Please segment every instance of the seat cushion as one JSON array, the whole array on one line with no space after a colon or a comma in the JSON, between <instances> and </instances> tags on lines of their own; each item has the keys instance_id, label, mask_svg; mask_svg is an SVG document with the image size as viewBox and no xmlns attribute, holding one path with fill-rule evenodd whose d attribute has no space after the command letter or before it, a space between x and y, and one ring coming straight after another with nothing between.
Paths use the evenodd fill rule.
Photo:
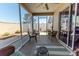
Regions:
<instances>
[{"instance_id":1,"label":"seat cushion","mask_svg":"<svg viewBox=\"0 0 79 59\"><path fill-rule=\"evenodd\" d=\"M14 46L7 46L1 49L0 50L0 56L8 56L12 54L13 52L14 54L15 48Z\"/></svg>"}]
</instances>

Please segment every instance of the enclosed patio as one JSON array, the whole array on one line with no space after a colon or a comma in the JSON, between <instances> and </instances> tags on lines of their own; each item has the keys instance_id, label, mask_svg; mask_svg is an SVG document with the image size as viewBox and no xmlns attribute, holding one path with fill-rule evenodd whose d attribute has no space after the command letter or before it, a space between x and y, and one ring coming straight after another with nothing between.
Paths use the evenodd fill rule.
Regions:
<instances>
[{"instance_id":1,"label":"enclosed patio","mask_svg":"<svg viewBox=\"0 0 79 59\"><path fill-rule=\"evenodd\" d=\"M17 4L2 4L0 5L5 7L4 8L2 7L0 7L1 8L3 9L1 11L2 15L0 15L0 17L5 14L5 17L0 18L1 19L2 19L6 22L1 21L1 24L4 24L1 30L2 30L0 34L0 38L1 36L2 38L0 41L0 47L1 51L0 55L4 55L17 56L74 56L79 52L75 52L78 47L79 49L79 43L78 45L79 39L78 32L76 34L76 30L77 31L79 31L77 27L79 27L78 22L78 16L79 14L77 14L79 6L79 4L61 3L21 3ZM11 20L6 21L3 19L9 19ZM10 17L14 17L13 18L9 18L9 16L10 14ZM4 14L3 13L6 8L6 10ZM1 52L4 51L5 53ZM11 8L14 7L14 9ZM9 10L9 12L6 11ZM8 52L6 51L7 49L8 51ZM6 7L4 6L8 6Z\"/></svg>"}]
</instances>

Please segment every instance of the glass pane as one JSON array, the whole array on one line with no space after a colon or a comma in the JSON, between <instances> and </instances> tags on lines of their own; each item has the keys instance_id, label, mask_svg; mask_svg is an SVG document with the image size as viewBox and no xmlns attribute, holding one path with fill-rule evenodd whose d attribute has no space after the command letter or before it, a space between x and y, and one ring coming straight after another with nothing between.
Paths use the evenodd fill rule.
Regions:
<instances>
[{"instance_id":1,"label":"glass pane","mask_svg":"<svg viewBox=\"0 0 79 59\"><path fill-rule=\"evenodd\" d=\"M27 31L32 32L32 15L26 10L21 6L21 14L22 26L22 35L27 35L28 33L29 32Z\"/></svg>"},{"instance_id":2,"label":"glass pane","mask_svg":"<svg viewBox=\"0 0 79 59\"><path fill-rule=\"evenodd\" d=\"M47 27L46 29L47 25L46 27L46 21L47 17L45 16L39 16L39 29L40 35L46 35L46 33Z\"/></svg>"},{"instance_id":3,"label":"glass pane","mask_svg":"<svg viewBox=\"0 0 79 59\"><path fill-rule=\"evenodd\" d=\"M17 49L21 46L21 41L17 39L20 39L21 38L20 33L21 35L20 29L19 16L19 5L15 3L3 3L1 4L0 2L0 48L2 48L6 46L6 45L10 45L10 44L16 47L14 48ZM16 42L14 42L15 40ZM16 40L17 40L18 41L16 41ZM12 44L12 42L13 42L13 43Z\"/></svg>"},{"instance_id":4,"label":"glass pane","mask_svg":"<svg viewBox=\"0 0 79 59\"><path fill-rule=\"evenodd\" d=\"M35 31L38 32L39 31L38 26L39 28L38 24L39 26L38 21L38 16L33 16L33 23L34 27L33 25Z\"/></svg>"},{"instance_id":5,"label":"glass pane","mask_svg":"<svg viewBox=\"0 0 79 59\"><path fill-rule=\"evenodd\" d=\"M47 30L52 32L53 30L53 16L48 16L47 21Z\"/></svg>"},{"instance_id":6,"label":"glass pane","mask_svg":"<svg viewBox=\"0 0 79 59\"><path fill-rule=\"evenodd\" d=\"M75 34L75 38L74 45L74 49L79 48L79 2L77 5L77 17L76 15L77 19L76 17L76 23Z\"/></svg>"},{"instance_id":7,"label":"glass pane","mask_svg":"<svg viewBox=\"0 0 79 59\"><path fill-rule=\"evenodd\" d=\"M52 31L53 29L53 16L33 16L33 26L34 30L40 33L40 34L44 34L47 35L47 31L49 30Z\"/></svg>"},{"instance_id":8,"label":"glass pane","mask_svg":"<svg viewBox=\"0 0 79 59\"><path fill-rule=\"evenodd\" d=\"M75 29L74 30L75 19L74 18L75 14L74 16L75 8L75 4L73 4L72 8L72 12L71 13L72 19L70 19L70 36L68 44L71 48L73 46L72 42L73 44L73 33Z\"/></svg>"},{"instance_id":9,"label":"glass pane","mask_svg":"<svg viewBox=\"0 0 79 59\"><path fill-rule=\"evenodd\" d=\"M19 21L19 15L18 4L14 3L4 3L6 4L3 3L1 4L0 5L0 37L1 39L6 37L7 40L9 38L7 37L12 37L16 35L17 36L21 35L20 34L20 30Z\"/></svg>"},{"instance_id":10,"label":"glass pane","mask_svg":"<svg viewBox=\"0 0 79 59\"><path fill-rule=\"evenodd\" d=\"M63 42L67 44L68 36L69 26L68 28L69 24L69 7L67 8L63 11L60 13L61 18L59 19L61 20L60 23L60 38Z\"/></svg>"}]
</instances>

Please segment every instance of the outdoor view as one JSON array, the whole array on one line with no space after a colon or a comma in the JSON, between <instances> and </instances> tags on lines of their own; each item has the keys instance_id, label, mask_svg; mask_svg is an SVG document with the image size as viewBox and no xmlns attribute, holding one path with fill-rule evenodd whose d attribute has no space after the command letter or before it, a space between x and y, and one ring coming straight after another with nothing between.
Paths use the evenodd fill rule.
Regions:
<instances>
[{"instance_id":1,"label":"outdoor view","mask_svg":"<svg viewBox=\"0 0 79 59\"><path fill-rule=\"evenodd\" d=\"M26 11L22 6L20 6L21 12L21 29L20 27L20 23L19 8L19 4L15 4L9 3L11 4L0 4L0 27L1 25L0 34L0 39L3 40L9 37L12 37L18 35L16 36L21 35L21 33L20 28L22 31L22 35L27 35L29 30L29 32L32 32L32 18L31 14ZM52 30L52 20L50 20L54 17L50 16L34 16L33 18L34 30L38 31L40 34L41 35L46 35L47 34L46 31L48 30Z\"/></svg>"},{"instance_id":2,"label":"outdoor view","mask_svg":"<svg viewBox=\"0 0 79 59\"><path fill-rule=\"evenodd\" d=\"M7 48L8 51L4 51L3 52L1 51L6 49L5 48L8 46L12 46L14 48L10 49L10 50L14 49L13 54L11 54L9 55L16 56L67 56L65 55L70 56L75 55L74 50L75 52L78 47L79 49L79 11L78 13L79 8L79 4L75 5L77 4L64 4L58 3L60 4L48 3L19 3L21 4L17 3L0 3L0 50L1 48L0 52L2 52L1 54L0 55L4 54L5 52L9 52L9 48L8 50ZM60 7L59 9L58 6L61 7L62 4L63 9L62 7L60 11ZM52 7L53 5L53 9ZM56 7L54 7L55 5Z\"/></svg>"},{"instance_id":3,"label":"outdoor view","mask_svg":"<svg viewBox=\"0 0 79 59\"><path fill-rule=\"evenodd\" d=\"M29 40L28 37L24 37L26 38L28 39L23 39L24 36L26 36L29 29L32 31L31 29L32 27L31 17L30 12L29 14L27 10L26 10L20 5L16 3L4 3L0 4L0 48L4 47L8 45L14 45L16 50L17 49L18 49L25 43ZM31 21L28 21L29 20Z\"/></svg>"},{"instance_id":4,"label":"outdoor view","mask_svg":"<svg viewBox=\"0 0 79 59\"><path fill-rule=\"evenodd\" d=\"M11 4L6 3L8 4L0 4L0 28L1 26L0 31L0 40L3 40L9 37L17 36L21 34L20 27L20 20L19 16L20 18L19 13L19 4L12 3L14 4L10 3ZM26 21L27 19L26 17L26 19L23 17L27 16L27 18L29 13L26 11L25 12L25 8L24 10L20 5L21 10L21 14L22 24L21 23L22 29L22 33L23 35L27 34L27 30L25 30L29 28L28 27L32 28L30 27L32 26L28 26L26 23L27 22L28 24L27 20L24 24L25 19ZM26 16L26 14L27 14L27 15Z\"/></svg>"},{"instance_id":5,"label":"outdoor view","mask_svg":"<svg viewBox=\"0 0 79 59\"><path fill-rule=\"evenodd\" d=\"M47 32L48 30L52 31L52 27L53 27L52 25L53 21L53 16L34 16L33 18L34 30L38 31L40 34L41 35L47 35Z\"/></svg>"},{"instance_id":6,"label":"outdoor view","mask_svg":"<svg viewBox=\"0 0 79 59\"><path fill-rule=\"evenodd\" d=\"M18 17L19 13L18 8L18 4L0 4L0 28L1 26L0 31L0 40L6 38L14 36L20 33L19 19L19 15Z\"/></svg>"}]
</instances>

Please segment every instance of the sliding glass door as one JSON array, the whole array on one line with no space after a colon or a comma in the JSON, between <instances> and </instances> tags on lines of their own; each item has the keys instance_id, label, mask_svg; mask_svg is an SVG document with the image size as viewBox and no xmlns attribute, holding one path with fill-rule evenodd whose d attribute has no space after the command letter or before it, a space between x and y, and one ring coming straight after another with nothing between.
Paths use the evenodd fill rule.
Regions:
<instances>
[{"instance_id":1,"label":"sliding glass door","mask_svg":"<svg viewBox=\"0 0 79 59\"><path fill-rule=\"evenodd\" d=\"M60 26L59 31L59 37L61 41L62 41L73 50L77 48L79 48L79 18L78 20L79 16L79 4L71 4L69 7L69 9L63 10L65 11L60 13L60 17L59 28Z\"/></svg>"},{"instance_id":2,"label":"sliding glass door","mask_svg":"<svg viewBox=\"0 0 79 59\"><path fill-rule=\"evenodd\" d=\"M76 7L75 12L75 16L74 14L75 18L75 22L73 19L73 21L75 25L75 29L74 27L75 30L74 37L75 35L74 40L74 45L73 49L75 50L75 49L79 48L79 3L75 5L75 9Z\"/></svg>"},{"instance_id":3,"label":"sliding glass door","mask_svg":"<svg viewBox=\"0 0 79 59\"><path fill-rule=\"evenodd\" d=\"M66 44L68 44L68 39L69 27L69 7L67 8L63 11L60 13L60 37L61 41L62 41Z\"/></svg>"}]
</instances>

